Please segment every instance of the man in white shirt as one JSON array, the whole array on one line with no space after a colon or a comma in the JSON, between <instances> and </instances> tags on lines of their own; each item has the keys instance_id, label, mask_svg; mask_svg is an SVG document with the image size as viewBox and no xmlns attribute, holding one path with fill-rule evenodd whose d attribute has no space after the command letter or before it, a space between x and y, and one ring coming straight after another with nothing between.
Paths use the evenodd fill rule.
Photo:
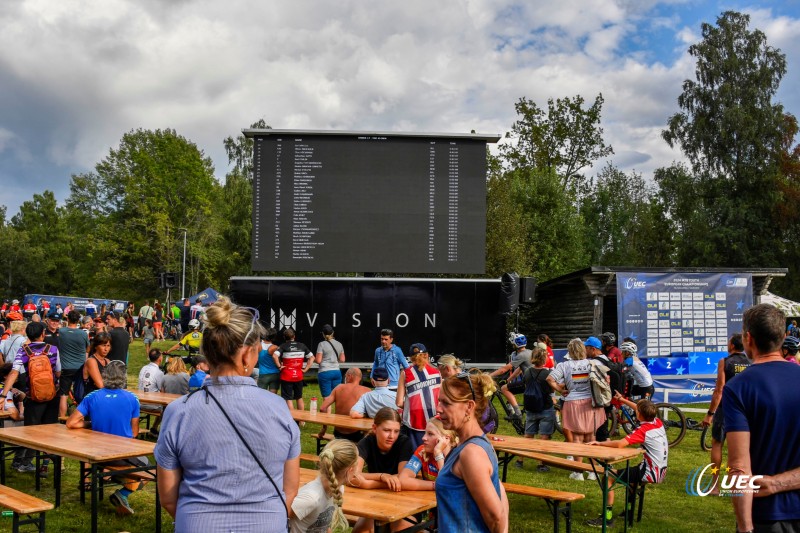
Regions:
<instances>
[{"instance_id":1,"label":"man in white shirt","mask_svg":"<svg viewBox=\"0 0 800 533\"><path fill-rule=\"evenodd\" d=\"M160 367L163 358L160 350L156 348L152 348L148 354L150 362L140 370L138 381L138 390L145 392L160 392L164 383L164 374ZM156 405L141 404L141 411L161 412L163 407ZM154 424L150 430L151 436L157 436L161 418L158 414Z\"/></svg>"}]
</instances>

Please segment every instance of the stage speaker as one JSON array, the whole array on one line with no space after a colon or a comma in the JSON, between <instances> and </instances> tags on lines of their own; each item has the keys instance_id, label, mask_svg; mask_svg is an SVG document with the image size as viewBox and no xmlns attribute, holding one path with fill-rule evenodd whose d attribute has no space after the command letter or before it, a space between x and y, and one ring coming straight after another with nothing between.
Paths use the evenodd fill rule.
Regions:
<instances>
[{"instance_id":1,"label":"stage speaker","mask_svg":"<svg viewBox=\"0 0 800 533\"><path fill-rule=\"evenodd\" d=\"M536 279L532 277L524 277L519 279L520 285L520 295L519 304L530 304L534 303L535 299L535 292L537 284Z\"/></svg>"},{"instance_id":2,"label":"stage speaker","mask_svg":"<svg viewBox=\"0 0 800 533\"><path fill-rule=\"evenodd\" d=\"M500 304L499 306L501 314L509 314L515 312L518 306L520 296L519 277L516 273L504 273L501 278Z\"/></svg>"}]
</instances>

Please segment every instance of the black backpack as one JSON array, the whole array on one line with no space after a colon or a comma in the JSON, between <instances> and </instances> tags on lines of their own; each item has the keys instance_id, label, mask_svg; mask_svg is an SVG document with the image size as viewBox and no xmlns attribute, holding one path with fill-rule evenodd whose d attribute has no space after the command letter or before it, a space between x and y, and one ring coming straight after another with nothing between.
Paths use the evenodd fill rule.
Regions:
<instances>
[{"instance_id":1,"label":"black backpack","mask_svg":"<svg viewBox=\"0 0 800 533\"><path fill-rule=\"evenodd\" d=\"M548 403L552 404L551 400L544 392L538 378L544 369L537 369L531 368L525 374L530 376L526 383L523 398L523 403L525 410L534 413L540 413L548 407Z\"/></svg>"},{"instance_id":2,"label":"black backpack","mask_svg":"<svg viewBox=\"0 0 800 533\"><path fill-rule=\"evenodd\" d=\"M625 364L613 362L605 359L599 359L608 369L608 375L610 379L610 385L612 393L619 392L625 396L626 391L626 383L628 379Z\"/></svg>"}]
</instances>

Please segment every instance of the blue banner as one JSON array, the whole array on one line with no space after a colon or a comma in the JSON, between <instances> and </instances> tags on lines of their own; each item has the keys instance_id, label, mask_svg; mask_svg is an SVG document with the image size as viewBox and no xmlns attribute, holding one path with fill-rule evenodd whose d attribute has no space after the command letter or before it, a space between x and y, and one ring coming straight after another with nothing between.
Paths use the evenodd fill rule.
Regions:
<instances>
[{"instance_id":1,"label":"blue banner","mask_svg":"<svg viewBox=\"0 0 800 533\"><path fill-rule=\"evenodd\" d=\"M617 272L618 321L618 336L622 338L629 337L635 340L641 357L657 357L700 352L726 352L729 335L741 331L742 313L753 304L752 274L670 273L631 273ZM667 368L665 363L658 368L665 371L674 369L678 376L676 367Z\"/></svg>"},{"instance_id":2,"label":"blue banner","mask_svg":"<svg viewBox=\"0 0 800 533\"><path fill-rule=\"evenodd\" d=\"M659 379L654 376L654 384L656 391L653 398L653 402L667 402L675 404L708 403L711 401L711 394L715 386L715 378L693 379ZM678 391L689 390L697 392L672 392L672 390ZM666 393L661 389L666 389Z\"/></svg>"}]
</instances>

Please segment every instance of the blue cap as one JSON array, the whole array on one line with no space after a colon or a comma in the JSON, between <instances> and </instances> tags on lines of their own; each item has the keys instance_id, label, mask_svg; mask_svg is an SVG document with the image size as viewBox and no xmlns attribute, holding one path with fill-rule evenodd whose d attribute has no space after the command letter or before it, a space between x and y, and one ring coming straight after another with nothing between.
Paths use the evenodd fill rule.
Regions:
<instances>
[{"instance_id":1,"label":"blue cap","mask_svg":"<svg viewBox=\"0 0 800 533\"><path fill-rule=\"evenodd\" d=\"M371 378L376 381L385 381L389 379L388 371L386 367L377 367L372 371Z\"/></svg>"},{"instance_id":2,"label":"blue cap","mask_svg":"<svg viewBox=\"0 0 800 533\"><path fill-rule=\"evenodd\" d=\"M584 343L586 347L592 347L598 349L602 349L602 343L597 337L591 336Z\"/></svg>"},{"instance_id":3,"label":"blue cap","mask_svg":"<svg viewBox=\"0 0 800 533\"><path fill-rule=\"evenodd\" d=\"M412 344L409 350L409 355L413 355L416 353L427 353L427 349L424 344L420 343L416 343Z\"/></svg>"}]
</instances>

